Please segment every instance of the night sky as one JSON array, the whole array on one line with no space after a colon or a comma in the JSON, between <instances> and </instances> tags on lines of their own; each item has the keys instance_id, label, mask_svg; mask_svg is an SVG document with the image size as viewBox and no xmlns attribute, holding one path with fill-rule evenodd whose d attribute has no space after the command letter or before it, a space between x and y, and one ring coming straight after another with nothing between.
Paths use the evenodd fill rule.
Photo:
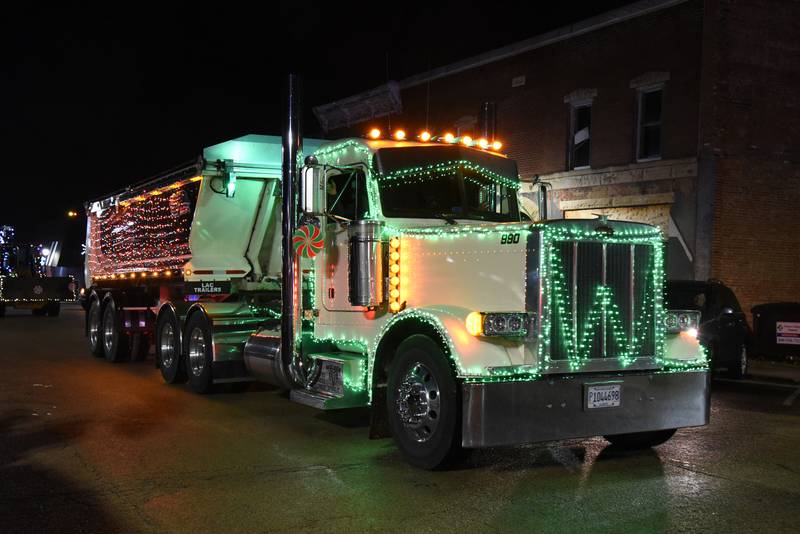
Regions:
<instances>
[{"instance_id":1,"label":"night sky","mask_svg":"<svg viewBox=\"0 0 800 534\"><path fill-rule=\"evenodd\" d=\"M305 135L322 135L310 108L383 84L388 78L399 79L568 24L630 2L602 1L581 9L566 3L541 4L522 13L496 2L484 2L482 7L447 2L378 4L350 7L344 3L289 2L281 8L262 2L263 9L211 7L164 8L165 4L104 4L103 8L59 8L12 12L5 9L0 26L0 81L4 187L0 196L0 224L16 225L20 241L66 240L66 248L78 251L84 219L68 221L65 214L69 208L83 212L83 202L197 157L203 147L248 133L280 134L286 73L299 72L305 80ZM391 5L395 13L380 12L376 5Z\"/></svg>"}]
</instances>

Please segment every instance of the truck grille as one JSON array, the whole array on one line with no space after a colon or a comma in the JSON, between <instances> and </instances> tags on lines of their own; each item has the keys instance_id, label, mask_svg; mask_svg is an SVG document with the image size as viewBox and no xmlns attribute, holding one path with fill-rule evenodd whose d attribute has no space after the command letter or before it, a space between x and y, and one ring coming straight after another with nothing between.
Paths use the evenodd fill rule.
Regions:
<instances>
[{"instance_id":1,"label":"truck grille","mask_svg":"<svg viewBox=\"0 0 800 534\"><path fill-rule=\"evenodd\" d=\"M653 267L654 255L652 245L571 241L552 243L550 263L553 282L550 292L551 312L551 360L586 359L655 356L655 309Z\"/></svg>"}]
</instances>

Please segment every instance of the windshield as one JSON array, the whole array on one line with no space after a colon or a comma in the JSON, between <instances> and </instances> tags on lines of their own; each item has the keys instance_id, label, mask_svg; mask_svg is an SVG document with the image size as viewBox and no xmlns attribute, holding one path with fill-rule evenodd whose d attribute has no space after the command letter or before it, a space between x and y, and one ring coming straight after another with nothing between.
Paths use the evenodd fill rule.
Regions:
<instances>
[{"instance_id":1,"label":"windshield","mask_svg":"<svg viewBox=\"0 0 800 534\"><path fill-rule=\"evenodd\" d=\"M376 163L379 173L377 177L383 214L388 217L431 218L460 218L503 222L520 221L516 195L518 184L515 162L505 158L464 148L434 145L430 147L385 148L376 153Z\"/></svg>"}]
</instances>

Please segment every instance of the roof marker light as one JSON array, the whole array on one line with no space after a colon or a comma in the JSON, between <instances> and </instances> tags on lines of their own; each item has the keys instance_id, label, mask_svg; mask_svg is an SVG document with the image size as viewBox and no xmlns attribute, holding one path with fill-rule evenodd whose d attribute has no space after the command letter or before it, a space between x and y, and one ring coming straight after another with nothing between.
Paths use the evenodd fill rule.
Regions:
<instances>
[{"instance_id":1,"label":"roof marker light","mask_svg":"<svg viewBox=\"0 0 800 534\"><path fill-rule=\"evenodd\" d=\"M489 143L487 139L484 138L480 138L477 142L477 143L480 148L485 150L489 147Z\"/></svg>"},{"instance_id":2,"label":"roof marker light","mask_svg":"<svg viewBox=\"0 0 800 534\"><path fill-rule=\"evenodd\" d=\"M455 141L455 137L451 132L450 134L449 132L445 134L443 138L445 142L450 143L454 143Z\"/></svg>"},{"instance_id":3,"label":"roof marker light","mask_svg":"<svg viewBox=\"0 0 800 534\"><path fill-rule=\"evenodd\" d=\"M431 134L427 130L422 132L419 136L419 139L423 142L428 142L431 138Z\"/></svg>"},{"instance_id":4,"label":"roof marker light","mask_svg":"<svg viewBox=\"0 0 800 534\"><path fill-rule=\"evenodd\" d=\"M400 129L394 132L394 138L399 141L405 140L406 136L406 132L404 130Z\"/></svg>"},{"instance_id":5,"label":"roof marker light","mask_svg":"<svg viewBox=\"0 0 800 534\"><path fill-rule=\"evenodd\" d=\"M372 139L379 139L381 136L381 131L377 128L373 128L369 131L368 136Z\"/></svg>"},{"instance_id":6,"label":"roof marker light","mask_svg":"<svg viewBox=\"0 0 800 534\"><path fill-rule=\"evenodd\" d=\"M492 144L492 149L495 151L499 151L503 146L502 142L495 140Z\"/></svg>"},{"instance_id":7,"label":"roof marker light","mask_svg":"<svg viewBox=\"0 0 800 534\"><path fill-rule=\"evenodd\" d=\"M469 136L465 136L461 138L461 142L466 146L472 146L473 142L472 138Z\"/></svg>"}]
</instances>

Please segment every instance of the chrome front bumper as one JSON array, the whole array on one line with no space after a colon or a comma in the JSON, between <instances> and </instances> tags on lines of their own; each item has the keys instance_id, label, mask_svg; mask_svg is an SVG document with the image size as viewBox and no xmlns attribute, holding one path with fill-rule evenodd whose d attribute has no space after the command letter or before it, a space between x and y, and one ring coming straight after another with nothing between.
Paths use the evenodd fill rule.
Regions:
<instances>
[{"instance_id":1,"label":"chrome front bumper","mask_svg":"<svg viewBox=\"0 0 800 534\"><path fill-rule=\"evenodd\" d=\"M704 425L709 422L709 376L707 370L666 373L596 374L543 377L537 380L481 383L466 383L462 385L462 446L475 448L659 430ZM588 385L622 383L620 407L587 409Z\"/></svg>"}]
</instances>

